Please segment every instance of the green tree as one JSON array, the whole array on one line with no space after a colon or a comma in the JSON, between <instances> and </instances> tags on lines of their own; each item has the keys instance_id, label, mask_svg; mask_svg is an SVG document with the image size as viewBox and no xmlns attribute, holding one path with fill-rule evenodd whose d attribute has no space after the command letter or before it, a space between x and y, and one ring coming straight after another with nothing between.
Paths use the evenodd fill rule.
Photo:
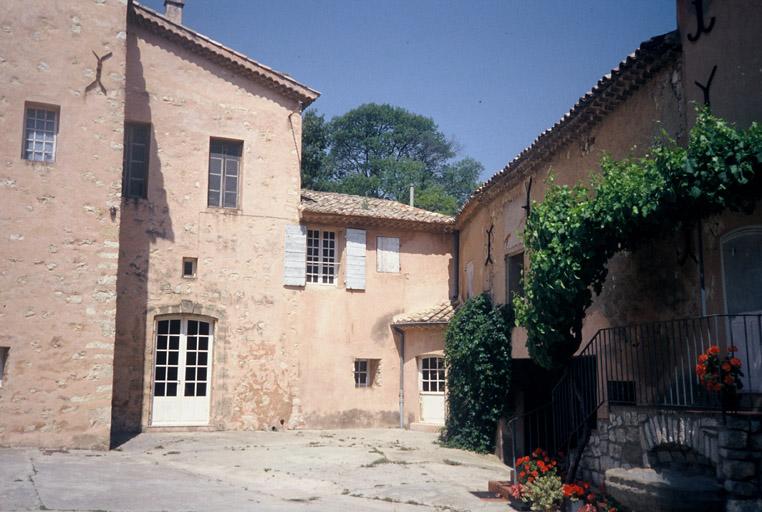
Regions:
<instances>
[{"instance_id":1,"label":"green tree","mask_svg":"<svg viewBox=\"0 0 762 512\"><path fill-rule=\"evenodd\" d=\"M416 206L448 214L455 213L478 183L478 176L484 168L476 161L468 157L454 163L455 143L447 139L432 119L391 105L365 104L326 122L324 117L311 110L305 113L303 127L302 183L305 188L309 188L391 199L408 203L410 185L415 187Z\"/></svg>"},{"instance_id":2,"label":"green tree","mask_svg":"<svg viewBox=\"0 0 762 512\"><path fill-rule=\"evenodd\" d=\"M302 122L302 152L301 163L302 187L317 190L325 190L329 185L330 179L329 168L326 164L328 147L330 142L328 127L324 116L311 109L304 112Z\"/></svg>"}]
</instances>

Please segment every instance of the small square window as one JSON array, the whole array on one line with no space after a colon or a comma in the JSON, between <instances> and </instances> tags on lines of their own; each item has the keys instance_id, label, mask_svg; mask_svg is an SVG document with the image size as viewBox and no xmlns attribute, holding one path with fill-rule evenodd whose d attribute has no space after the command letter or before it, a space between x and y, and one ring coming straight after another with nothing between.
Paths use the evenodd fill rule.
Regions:
<instances>
[{"instance_id":1,"label":"small square window","mask_svg":"<svg viewBox=\"0 0 762 512\"><path fill-rule=\"evenodd\" d=\"M197 270L197 258L185 257L187 258L183 258L182 274L184 278L196 278Z\"/></svg>"},{"instance_id":2,"label":"small square window","mask_svg":"<svg viewBox=\"0 0 762 512\"><path fill-rule=\"evenodd\" d=\"M370 361L367 359L356 359L354 362L354 373L355 387L368 387L370 383L369 375L369 371Z\"/></svg>"},{"instance_id":3,"label":"small square window","mask_svg":"<svg viewBox=\"0 0 762 512\"><path fill-rule=\"evenodd\" d=\"M8 357L9 349L8 347L0 347L0 386L2 388L4 379L6 362Z\"/></svg>"},{"instance_id":4,"label":"small square window","mask_svg":"<svg viewBox=\"0 0 762 512\"><path fill-rule=\"evenodd\" d=\"M22 157L27 160L45 162L53 162L55 158L58 127L58 107L33 105L27 104L25 108L24 125L24 135Z\"/></svg>"}]
</instances>

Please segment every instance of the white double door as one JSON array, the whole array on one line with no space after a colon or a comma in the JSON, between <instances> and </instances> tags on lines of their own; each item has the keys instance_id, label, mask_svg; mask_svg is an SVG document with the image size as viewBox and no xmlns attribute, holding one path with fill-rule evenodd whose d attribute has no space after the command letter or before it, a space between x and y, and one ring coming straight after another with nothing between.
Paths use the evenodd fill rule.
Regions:
<instances>
[{"instance_id":1,"label":"white double door","mask_svg":"<svg viewBox=\"0 0 762 512\"><path fill-rule=\"evenodd\" d=\"M158 320L156 326L152 408L152 426L202 426L209 424L213 336L213 324L200 319L183 317Z\"/></svg>"},{"instance_id":2,"label":"white double door","mask_svg":"<svg viewBox=\"0 0 762 512\"><path fill-rule=\"evenodd\" d=\"M442 425L445 423L445 383L446 385L444 359L441 357L430 356L419 358L419 392L421 412L421 422Z\"/></svg>"}]
</instances>

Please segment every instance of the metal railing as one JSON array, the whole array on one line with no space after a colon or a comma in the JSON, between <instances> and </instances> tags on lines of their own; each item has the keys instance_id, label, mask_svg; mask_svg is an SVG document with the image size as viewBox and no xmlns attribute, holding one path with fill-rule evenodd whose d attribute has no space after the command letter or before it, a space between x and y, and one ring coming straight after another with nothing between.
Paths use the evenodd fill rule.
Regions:
<instances>
[{"instance_id":1,"label":"metal railing","mask_svg":"<svg viewBox=\"0 0 762 512\"><path fill-rule=\"evenodd\" d=\"M762 410L762 314L720 315L640 324L600 330L572 361L552 392L551 401L545 405L509 420L515 457L526 454L538 446L551 451L570 449L585 441L584 432L594 428L599 410L604 406L617 405L658 408L681 408L718 411L723 409L718 394L709 392L701 385L695 370L700 355L713 345L719 345L723 358L729 346L736 347L734 356L741 360L743 373L738 410Z\"/></svg>"}]
</instances>

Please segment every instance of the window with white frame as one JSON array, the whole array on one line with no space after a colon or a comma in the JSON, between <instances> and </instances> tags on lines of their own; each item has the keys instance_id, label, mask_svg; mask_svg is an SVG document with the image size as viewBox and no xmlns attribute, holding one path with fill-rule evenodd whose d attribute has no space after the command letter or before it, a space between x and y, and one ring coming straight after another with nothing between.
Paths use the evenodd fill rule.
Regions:
<instances>
[{"instance_id":1,"label":"window with white frame","mask_svg":"<svg viewBox=\"0 0 762 512\"><path fill-rule=\"evenodd\" d=\"M445 370L444 359L441 357L425 357L421 359L421 391L429 393L445 393Z\"/></svg>"},{"instance_id":2,"label":"window with white frame","mask_svg":"<svg viewBox=\"0 0 762 512\"><path fill-rule=\"evenodd\" d=\"M25 110L25 126L24 135L23 158L31 161L50 162L55 161L56 143L58 128L58 110L51 107L35 106L27 106Z\"/></svg>"},{"instance_id":3,"label":"window with white frame","mask_svg":"<svg viewBox=\"0 0 762 512\"><path fill-rule=\"evenodd\" d=\"M337 267L336 258L336 232L307 229L307 236L306 259L306 280L308 283L331 284L335 284Z\"/></svg>"},{"instance_id":4,"label":"window with white frame","mask_svg":"<svg viewBox=\"0 0 762 512\"><path fill-rule=\"evenodd\" d=\"M354 373L355 387L368 387L370 382L370 375L369 371L370 365L370 361L367 359L356 359L354 362Z\"/></svg>"}]
</instances>

